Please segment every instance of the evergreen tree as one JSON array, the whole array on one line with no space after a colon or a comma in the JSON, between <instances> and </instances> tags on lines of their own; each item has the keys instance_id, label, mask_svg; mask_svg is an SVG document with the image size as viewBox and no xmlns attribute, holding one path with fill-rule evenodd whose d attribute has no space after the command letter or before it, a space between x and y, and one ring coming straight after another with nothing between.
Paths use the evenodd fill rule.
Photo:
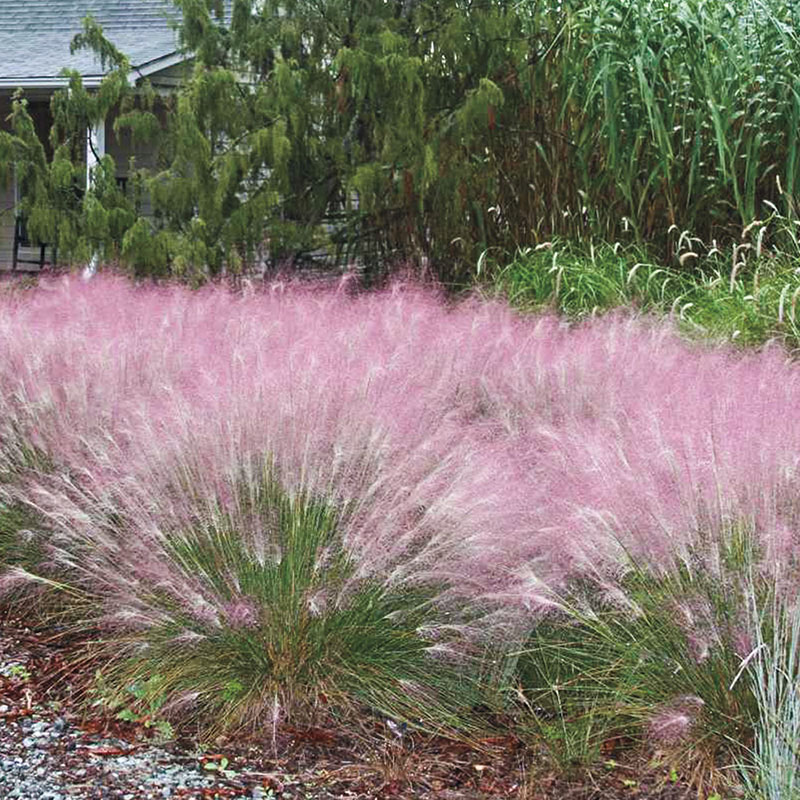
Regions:
<instances>
[{"instance_id":1,"label":"evergreen tree","mask_svg":"<svg viewBox=\"0 0 800 800\"><path fill-rule=\"evenodd\" d=\"M403 259L426 257L430 263L470 264L492 238L487 212L497 179L489 146L516 61L526 52L520 12L503 2L422 4L411 0L335 0L331 2L234 0L228 14L217 0L175 0L182 12L181 42L193 57L186 80L159 115L159 100L147 86L131 88L128 63L90 18L72 46L93 48L112 69L94 94L84 89L77 74L70 75L70 89L54 96L53 157L49 164L32 138L23 99L15 104L13 133L0 139L1 158L24 162L24 196L32 232L76 259L98 251L105 257L121 256L139 273L171 273L196 278L240 270L265 253L273 260L296 259L321 246L342 262L358 258L373 269ZM84 141L86 125L99 120L119 107L114 125L159 146L159 168L136 173L134 198L126 198L115 188L113 163L105 156L92 186L82 197L73 189L81 172L79 142ZM147 195L152 212L145 217L136 198Z\"/></svg>"}]
</instances>

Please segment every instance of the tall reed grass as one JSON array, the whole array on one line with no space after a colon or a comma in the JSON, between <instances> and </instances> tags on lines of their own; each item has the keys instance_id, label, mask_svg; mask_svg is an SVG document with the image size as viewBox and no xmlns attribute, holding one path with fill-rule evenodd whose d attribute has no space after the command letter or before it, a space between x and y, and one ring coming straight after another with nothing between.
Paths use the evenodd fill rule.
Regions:
<instances>
[{"instance_id":1,"label":"tall reed grass","mask_svg":"<svg viewBox=\"0 0 800 800\"><path fill-rule=\"evenodd\" d=\"M406 285L362 296L340 289L276 284L261 292L138 286L103 275L86 284L74 279L45 282L34 292L0 298L0 457L5 507L25 510L25 523L5 517L2 583L8 590L39 577L68 588L81 607L80 623L99 630L109 649L108 679L120 695L132 681L151 686L175 713L186 709L220 727L259 724L272 716L365 704L407 719L452 726L478 702L478 674L519 682L523 696L532 697L534 668L518 655L563 614L577 587L590 587L593 607L636 618L646 632L657 607L684 663L684 677L664 682L673 655L655 656L652 692L637 690L638 719L653 718L686 695L691 669L732 680L748 638L730 555L745 530L750 570L767 576L781 563L781 593L796 587L798 503L797 414L800 376L779 347L746 353L684 341L666 321L620 314L571 325L556 317L522 318L500 303L471 300L450 306L432 292ZM649 580L656 600L648 607L640 590ZM658 648L652 636L639 651ZM22 540L27 560L16 558Z\"/></svg>"},{"instance_id":2,"label":"tall reed grass","mask_svg":"<svg viewBox=\"0 0 800 800\"><path fill-rule=\"evenodd\" d=\"M510 232L516 244L547 241L555 237L646 243L659 247L662 258L674 248L681 231L689 230L706 241L735 242L741 228L768 213L767 202L794 221L800 164L797 135L800 118L798 12L795 4L781 0L710 0L647 0L635 4L618 0L571 1L533 4L526 18L530 49L519 48L527 63L512 80L498 81L507 95L504 112L519 118L503 120L489 142L497 173L497 195L486 223Z\"/></svg>"}]
</instances>

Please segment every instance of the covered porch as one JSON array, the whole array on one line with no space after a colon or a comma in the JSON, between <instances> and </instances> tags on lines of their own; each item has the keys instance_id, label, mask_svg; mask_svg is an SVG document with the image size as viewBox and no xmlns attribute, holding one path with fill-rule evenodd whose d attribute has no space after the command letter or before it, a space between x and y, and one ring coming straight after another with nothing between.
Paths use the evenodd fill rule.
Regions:
<instances>
[{"instance_id":1,"label":"covered porch","mask_svg":"<svg viewBox=\"0 0 800 800\"><path fill-rule=\"evenodd\" d=\"M69 87L69 75L64 72L65 68L80 75L83 87L90 92L98 90L108 72L107 65L91 47L73 47L75 36L83 30L87 16L91 16L113 44L129 57L131 79L136 86L148 80L158 94L173 94L191 58L181 50L177 32L180 13L170 0L16 0L0 27L0 130L10 130L9 116L15 91L22 88L38 138L47 150L48 162L52 156L49 139L52 122L51 103L54 93ZM0 273L36 272L58 264L60 255L52 242L35 242L21 213L20 187L14 165L5 162L0 168ZM111 110L103 122L85 131L85 141L74 141L73 163L85 167L76 171L74 191L79 200L90 186L92 168L105 153L113 156L117 181L126 188L131 160L135 156L136 168L154 166L156 157L153 147L134 147L128 134L114 135L115 112Z\"/></svg>"},{"instance_id":2,"label":"covered porch","mask_svg":"<svg viewBox=\"0 0 800 800\"><path fill-rule=\"evenodd\" d=\"M0 272L35 273L58 266L58 251L56 243L39 241L29 234L25 218L21 210L21 189L13 168L10 180L0 186ZM81 181L76 182L75 192L78 199L83 195L91 181L91 172L106 152L114 158L117 181L122 190L126 191L132 157L140 165L149 161L148 154L136 151L127 135L115 136L112 119L107 119L95 126L87 128L83 147L85 170ZM52 117L50 106L53 91L29 90L25 95L38 138L44 144L48 159L53 156L49 139ZM0 91L0 128L9 130L8 116L11 112L12 93Z\"/></svg>"}]
</instances>

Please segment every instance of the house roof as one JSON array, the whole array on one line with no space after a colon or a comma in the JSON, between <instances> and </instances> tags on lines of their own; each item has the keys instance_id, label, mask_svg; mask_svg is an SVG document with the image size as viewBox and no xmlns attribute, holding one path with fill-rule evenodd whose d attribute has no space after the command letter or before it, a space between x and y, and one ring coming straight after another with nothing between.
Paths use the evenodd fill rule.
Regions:
<instances>
[{"instance_id":1,"label":"house roof","mask_svg":"<svg viewBox=\"0 0 800 800\"><path fill-rule=\"evenodd\" d=\"M70 44L74 36L81 31L83 18L91 14L103 28L104 33L115 46L129 57L132 67L144 76L183 60L183 56L178 52L178 35L172 24L180 18L177 8L170 0L14 0L5 5L0 16L0 87L46 88L66 83L59 73L65 67L78 70L84 77L84 83L89 86L99 83L104 71L94 53L84 49L70 55Z\"/></svg>"}]
</instances>

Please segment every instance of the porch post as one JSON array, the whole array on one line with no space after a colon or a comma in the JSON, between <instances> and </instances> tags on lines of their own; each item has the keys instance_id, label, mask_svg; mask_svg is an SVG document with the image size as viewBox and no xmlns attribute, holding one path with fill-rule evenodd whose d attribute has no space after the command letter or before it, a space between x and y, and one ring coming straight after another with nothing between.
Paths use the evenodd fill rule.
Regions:
<instances>
[{"instance_id":1,"label":"porch post","mask_svg":"<svg viewBox=\"0 0 800 800\"><path fill-rule=\"evenodd\" d=\"M86 192L91 191L94 184L94 173L105 152L105 118L87 128L86 151ZM89 263L84 269L83 277L87 279L93 276L97 269L99 258L98 254L94 252Z\"/></svg>"}]
</instances>

